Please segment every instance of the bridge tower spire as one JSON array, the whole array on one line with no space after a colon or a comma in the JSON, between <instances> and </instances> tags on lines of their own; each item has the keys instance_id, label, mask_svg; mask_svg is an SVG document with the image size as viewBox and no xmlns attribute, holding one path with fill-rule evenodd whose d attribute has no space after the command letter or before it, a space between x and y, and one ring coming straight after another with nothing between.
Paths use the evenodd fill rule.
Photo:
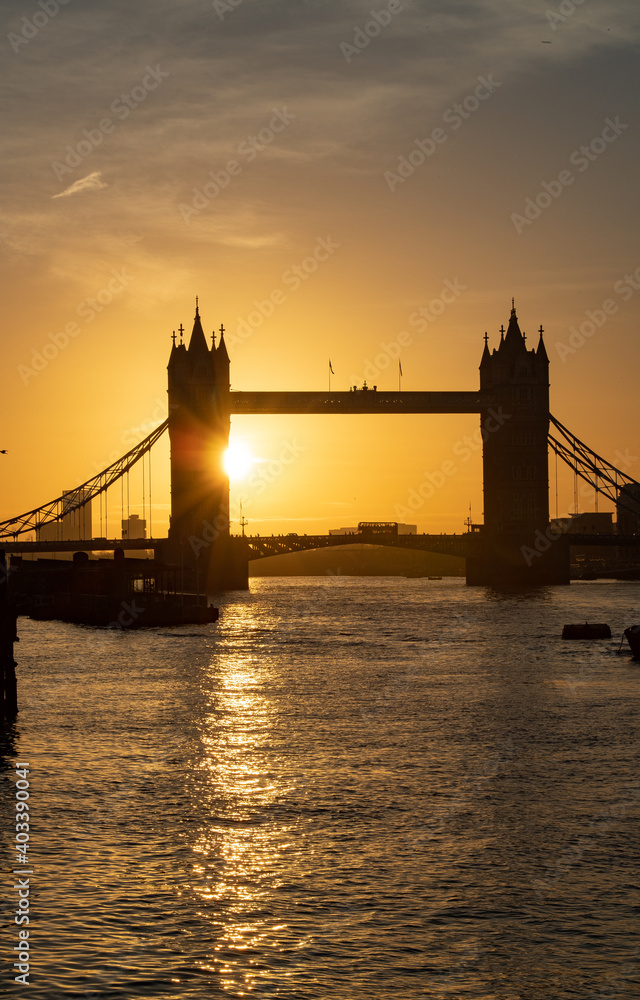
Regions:
<instances>
[{"instance_id":1,"label":"bridge tower spire","mask_svg":"<svg viewBox=\"0 0 640 1000\"><path fill-rule=\"evenodd\" d=\"M549 361L542 339L542 328L537 349L529 350L520 327L513 298L507 331L502 328L499 346L490 352L486 340L480 366L480 389L491 402L481 411L481 428L483 443L484 513L483 553L474 568L468 563L468 581L477 583L522 582L568 583L568 560L561 545L551 545L545 535L549 526L548 449L549 415ZM544 556L535 547L541 532L546 546ZM527 554L534 551L534 558L527 563Z\"/></svg>"},{"instance_id":2,"label":"bridge tower spire","mask_svg":"<svg viewBox=\"0 0 640 1000\"><path fill-rule=\"evenodd\" d=\"M226 348L208 346L199 311L198 297L188 348L182 341L172 346L168 367L169 427L171 454L171 515L169 533L169 557L188 566L197 564L201 571L200 586L207 582L212 589L222 585L229 561L229 483L223 460L229 441L230 418L229 381L229 360Z\"/></svg>"}]
</instances>

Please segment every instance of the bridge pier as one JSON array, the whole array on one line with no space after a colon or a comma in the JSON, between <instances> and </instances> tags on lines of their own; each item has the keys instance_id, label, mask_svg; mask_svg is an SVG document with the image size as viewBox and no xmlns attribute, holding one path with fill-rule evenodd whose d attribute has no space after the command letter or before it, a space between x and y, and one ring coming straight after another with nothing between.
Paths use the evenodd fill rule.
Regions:
<instances>
[{"instance_id":1,"label":"bridge pier","mask_svg":"<svg viewBox=\"0 0 640 1000\"><path fill-rule=\"evenodd\" d=\"M226 537L213 547L209 556L203 563L203 576L207 594L233 590L249 590L248 574L249 552L245 539L239 538Z\"/></svg>"},{"instance_id":2,"label":"bridge pier","mask_svg":"<svg viewBox=\"0 0 640 1000\"><path fill-rule=\"evenodd\" d=\"M236 538L223 534L219 537L213 538L214 532L207 533L206 529L199 535L190 535L187 539L174 537L156 544L156 557L161 563L180 568L185 590L211 595L230 590L247 590L249 586L248 578L249 548L247 541L243 538Z\"/></svg>"},{"instance_id":3,"label":"bridge pier","mask_svg":"<svg viewBox=\"0 0 640 1000\"><path fill-rule=\"evenodd\" d=\"M570 581L570 554L567 536L557 536L537 531L511 534L483 532L475 541L472 552L466 558L466 581L468 585L478 585L498 587L523 587L553 585L568 585Z\"/></svg>"}]
</instances>

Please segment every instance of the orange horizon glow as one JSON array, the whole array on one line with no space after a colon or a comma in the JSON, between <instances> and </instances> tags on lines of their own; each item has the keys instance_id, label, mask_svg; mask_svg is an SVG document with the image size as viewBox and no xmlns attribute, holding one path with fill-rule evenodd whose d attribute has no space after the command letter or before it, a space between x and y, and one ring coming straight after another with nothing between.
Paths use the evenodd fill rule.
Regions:
<instances>
[{"instance_id":1,"label":"orange horizon glow","mask_svg":"<svg viewBox=\"0 0 640 1000\"><path fill-rule=\"evenodd\" d=\"M627 473L640 481L636 373L640 351L640 265L635 218L638 146L635 71L640 14L615 0L604 9L578 8L546 46L539 42L546 18L494 0L449 15L409 4L368 47L348 62L338 44L354 35L350 5L293 9L256 30L256 10L244 3L221 21L215 12L171 7L171 33L144 2L127 9L127 48L122 49L122 10L109 4L98 23L68 4L52 24L14 52L9 85L20 99L5 102L6 132L12 138L1 166L6 194L0 227L0 253L5 271L0 520L34 508L91 478L167 417L167 365L173 334L190 336L197 293L207 339L225 327L233 390L345 390L364 381L383 389L429 390L476 390L485 330L496 348L513 297L531 347L542 324L550 362L551 412L605 459L628 456ZM231 482L231 515L237 520L240 500L249 522L267 531L319 532L364 520L407 520L426 531L463 532L466 518L483 521L481 451L473 447L477 416L234 416L231 431L260 459ZM155 533L167 530L170 499L168 441L153 449L151 506ZM414 500L422 485L451 461L456 469L427 501ZM574 480L560 467L558 514L574 509ZM116 487L108 505L109 534L117 531L123 504ZM128 509L143 511L141 475L133 469ZM118 95L145 86L147 94L129 110ZM555 465L550 463L550 511L556 515ZM87 140L108 116L115 127ZM580 506L593 510L594 496L580 495Z\"/></svg>"}]
</instances>

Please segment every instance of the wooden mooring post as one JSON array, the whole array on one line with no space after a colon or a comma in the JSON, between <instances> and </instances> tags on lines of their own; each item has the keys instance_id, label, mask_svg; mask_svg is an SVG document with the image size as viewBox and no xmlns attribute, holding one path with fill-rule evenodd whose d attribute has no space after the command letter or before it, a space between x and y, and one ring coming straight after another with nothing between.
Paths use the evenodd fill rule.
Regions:
<instances>
[{"instance_id":1,"label":"wooden mooring post","mask_svg":"<svg viewBox=\"0 0 640 1000\"><path fill-rule=\"evenodd\" d=\"M18 639L16 629L17 615L14 607L10 604L9 597L8 574L6 559L4 552L0 550L0 665L2 685L1 721L11 720L15 718L18 712L17 697L17 684L13 651L14 642Z\"/></svg>"}]
</instances>

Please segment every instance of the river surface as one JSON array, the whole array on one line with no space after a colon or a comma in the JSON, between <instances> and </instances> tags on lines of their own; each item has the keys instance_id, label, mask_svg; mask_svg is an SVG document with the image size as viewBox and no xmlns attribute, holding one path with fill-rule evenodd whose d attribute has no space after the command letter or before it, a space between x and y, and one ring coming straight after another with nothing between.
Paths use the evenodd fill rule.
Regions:
<instances>
[{"instance_id":1,"label":"river surface","mask_svg":"<svg viewBox=\"0 0 640 1000\"><path fill-rule=\"evenodd\" d=\"M231 997L521 1000L640 997L640 664L616 653L624 626L640 621L640 584L597 582L511 594L466 587L460 579L335 578L252 579L250 592L224 595L218 624L125 633L20 619L17 648L20 714L1 751L4 995L39 998L190 998ZM29 762L31 841L29 874L30 987L14 981L12 949L18 943L14 815L16 761ZM609 621L614 639L588 643L560 640L563 623Z\"/></svg>"}]
</instances>

